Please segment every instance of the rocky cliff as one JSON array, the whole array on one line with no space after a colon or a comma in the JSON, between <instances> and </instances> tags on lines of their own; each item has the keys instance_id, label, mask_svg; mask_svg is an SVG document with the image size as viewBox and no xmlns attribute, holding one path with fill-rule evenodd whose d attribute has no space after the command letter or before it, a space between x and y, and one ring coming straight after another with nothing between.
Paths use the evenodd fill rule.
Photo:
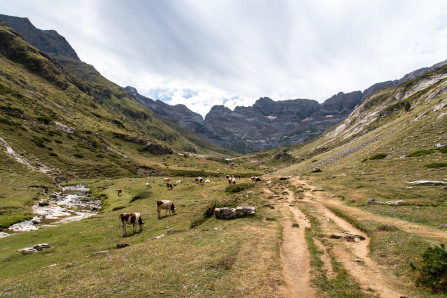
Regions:
<instances>
[{"instance_id":1,"label":"rocky cliff","mask_svg":"<svg viewBox=\"0 0 447 298\"><path fill-rule=\"evenodd\" d=\"M64 37L60 35L54 30L42 30L38 29L30 22L28 18L23 18L11 16L4 15L0 14L0 19L9 25L13 29L21 35L22 35L24 39L32 45L39 49L48 53L65 56L76 60L80 60L77 54L71 46Z\"/></svg>"}]
</instances>

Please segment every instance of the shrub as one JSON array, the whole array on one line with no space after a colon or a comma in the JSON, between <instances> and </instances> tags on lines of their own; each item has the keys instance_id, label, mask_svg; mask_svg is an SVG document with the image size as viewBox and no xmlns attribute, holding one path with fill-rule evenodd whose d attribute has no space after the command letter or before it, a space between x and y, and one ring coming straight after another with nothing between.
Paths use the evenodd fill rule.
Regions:
<instances>
[{"instance_id":1,"label":"shrub","mask_svg":"<svg viewBox=\"0 0 447 298\"><path fill-rule=\"evenodd\" d=\"M369 156L369 160L377 160L386 158L388 155L384 153L379 153L374 155L370 157Z\"/></svg>"},{"instance_id":2,"label":"shrub","mask_svg":"<svg viewBox=\"0 0 447 298\"><path fill-rule=\"evenodd\" d=\"M429 168L434 168L447 167L447 163L443 162L444 163L434 163L426 164L425 166Z\"/></svg>"},{"instance_id":3,"label":"shrub","mask_svg":"<svg viewBox=\"0 0 447 298\"><path fill-rule=\"evenodd\" d=\"M429 247L422 255L422 266L419 268L415 268L419 274L415 284L429 288L435 292L447 292L447 252L445 249L445 245L441 244L440 246Z\"/></svg>"},{"instance_id":4,"label":"shrub","mask_svg":"<svg viewBox=\"0 0 447 298\"><path fill-rule=\"evenodd\" d=\"M434 153L434 150L429 149L427 150L419 150L412 152L407 155L407 157L417 157L430 154Z\"/></svg>"},{"instance_id":5,"label":"shrub","mask_svg":"<svg viewBox=\"0 0 447 298\"><path fill-rule=\"evenodd\" d=\"M384 224L378 226L374 229L377 231L385 231L389 232L398 231L399 229L397 227Z\"/></svg>"},{"instance_id":6,"label":"shrub","mask_svg":"<svg viewBox=\"0 0 447 298\"><path fill-rule=\"evenodd\" d=\"M250 183L239 183L241 184L230 185L226 187L225 192L239 192L253 187L256 184Z\"/></svg>"},{"instance_id":7,"label":"shrub","mask_svg":"<svg viewBox=\"0 0 447 298\"><path fill-rule=\"evenodd\" d=\"M74 156L78 158L84 158L84 155L80 153L75 153Z\"/></svg>"},{"instance_id":8,"label":"shrub","mask_svg":"<svg viewBox=\"0 0 447 298\"><path fill-rule=\"evenodd\" d=\"M439 148L439 151L442 153L447 153L447 146L446 146Z\"/></svg>"}]
</instances>

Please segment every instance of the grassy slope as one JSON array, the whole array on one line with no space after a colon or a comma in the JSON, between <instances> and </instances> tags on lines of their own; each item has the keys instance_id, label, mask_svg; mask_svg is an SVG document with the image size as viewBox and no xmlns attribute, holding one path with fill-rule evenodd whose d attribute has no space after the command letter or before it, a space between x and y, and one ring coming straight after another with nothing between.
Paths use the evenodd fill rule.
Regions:
<instances>
[{"instance_id":1,"label":"grassy slope","mask_svg":"<svg viewBox=\"0 0 447 298\"><path fill-rule=\"evenodd\" d=\"M345 204L363 209L369 212L420 224L447 231L447 191L440 186L411 186L408 182L418 180L445 180L447 176L447 167L429 168L428 164L436 163L441 164L447 162L447 154L437 148L437 144L447 145L447 109L446 78L447 68L444 67L401 85L379 91L370 97L343 122L319 138L301 145L289 151L292 155L302 157L304 161L276 172L279 175L301 175L309 177L312 182L326 190L328 199L342 200ZM365 220L335 209L334 211L366 231L371 237L371 255L377 262L385 267L388 273L399 277L414 289L414 296L429 296L425 290L414 288L415 272L411 270L410 262L419 267L422 253L427 247L445 242L441 239L426 238L389 227L391 231L385 230L380 222ZM366 203L369 198L373 198L380 202L404 200L404 204L399 206ZM413 157L407 156L411 153L420 150L433 153ZM312 169L319 167L323 172L311 173ZM370 158L379 154L387 157L380 159Z\"/></svg>"},{"instance_id":2,"label":"grassy slope","mask_svg":"<svg viewBox=\"0 0 447 298\"><path fill-rule=\"evenodd\" d=\"M162 174L160 173L183 175L240 173L244 176L251 174L255 171L236 166L230 166L223 158L234 154L218 148L204 140L172 123L160 118L128 96L124 89L105 79L90 66L82 62L76 61L67 64L67 69L56 62L51 57L26 43L21 37L4 24L0 24L0 36L2 40L0 47L0 136L11 147L34 167L46 166L51 170L48 177L36 171L23 175L28 170L21 164L13 161L11 157L3 153L6 148L2 145L0 180L8 185L1 193L0 208L0 226L3 227L30 216L30 203L38 197L35 188L30 186L37 185L54 189L56 182L99 177L114 177L137 176L137 169L144 167L149 171L138 175ZM115 133L169 147L177 151L188 153L184 158L176 155L155 155L143 150L144 145L117 138ZM219 158L212 160L188 152L190 151ZM71 130L65 132L58 123L59 122Z\"/></svg>"},{"instance_id":3,"label":"grassy slope","mask_svg":"<svg viewBox=\"0 0 447 298\"><path fill-rule=\"evenodd\" d=\"M266 291L272 295L277 294L280 286L284 283L278 261L279 255L280 232L278 221L266 221L265 218L277 218L277 211L263 206L268 201L260 186L241 193L231 194L224 192L226 185L225 179L215 180L205 186L196 185L190 178L172 191L167 190L161 178L151 178L153 188L148 191L144 189L145 179L127 179L91 181L90 185L96 194L102 193L108 197L106 210L100 215L83 221L12 236L1 240L0 258L2 265L0 272L0 292L15 295L40 295L84 296L96 294L100 296L144 294L175 296L208 296L218 294L233 296L250 295L265 295ZM192 230L188 227L193 218L201 217L207 205L214 201L226 201L228 205L256 205L258 212L255 217L228 221L211 218ZM146 224L141 233L133 234L129 226L129 237L122 237L122 230L118 228L118 214L123 211L136 211L140 212ZM173 199L176 204L178 215L157 219L155 201L159 198ZM29 255L23 255L15 250L46 241L55 248ZM132 246L122 249L116 249L116 244L126 242ZM119 204L126 208L119 211L106 211ZM123 197L115 195L116 186L124 190ZM176 229L174 233L166 234L167 228ZM148 240L162 234L167 236L158 239ZM130 202L137 194L141 198Z\"/></svg>"}]
</instances>

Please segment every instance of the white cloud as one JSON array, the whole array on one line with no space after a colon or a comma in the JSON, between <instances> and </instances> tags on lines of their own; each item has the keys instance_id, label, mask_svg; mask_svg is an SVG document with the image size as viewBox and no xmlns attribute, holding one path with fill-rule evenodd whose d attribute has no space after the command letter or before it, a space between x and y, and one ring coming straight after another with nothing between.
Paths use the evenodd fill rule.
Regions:
<instances>
[{"instance_id":1,"label":"white cloud","mask_svg":"<svg viewBox=\"0 0 447 298\"><path fill-rule=\"evenodd\" d=\"M123 86L130 85L135 87L144 95L168 100L172 104L182 103L203 116L212 105L225 103L230 109L237 105L251 105L260 96L268 96L276 100L296 98L309 98L321 101L340 91L347 92L364 89L377 82L399 78L410 71L436 63L446 59L447 33L447 1L387 0L362 1L348 0L320 0L316 1L298 0L258 0L166 1L70 0L64 1L2 0L0 4L1 13L28 17L39 28L56 30L66 37L84 61L95 66L105 77Z\"/></svg>"}]
</instances>

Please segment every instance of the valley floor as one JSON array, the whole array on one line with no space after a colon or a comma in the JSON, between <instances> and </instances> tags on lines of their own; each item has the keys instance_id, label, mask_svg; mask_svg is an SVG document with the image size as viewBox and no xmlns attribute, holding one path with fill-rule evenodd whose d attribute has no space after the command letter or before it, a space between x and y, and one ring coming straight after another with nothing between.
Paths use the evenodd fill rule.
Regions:
<instances>
[{"instance_id":1,"label":"valley floor","mask_svg":"<svg viewBox=\"0 0 447 298\"><path fill-rule=\"evenodd\" d=\"M251 185L248 177L239 181L246 189L236 193L226 192L227 181L217 178L205 185L196 184L191 178L179 177L184 182L168 191L162 178L149 178L153 188L149 190L144 188L147 179L127 179L92 181L89 185L98 196L106 197L103 213L82 221L1 238L0 259L0 296L94 296L98 297L132 295L205 297L204 296L238 297L242 296L283 297L443 297L415 285L416 272L411 269L410 263L419 266L421 254L427 247L447 242L447 233L440 229L369 212L363 208L349 206L337 195L319 187L302 177L289 177L283 180L278 177L265 178L264 182ZM224 206L256 206L257 216L230 220L220 220L208 213L212 208ZM117 226L119 212L139 211L146 223L143 231L134 233L128 228L129 236L123 237ZM176 203L178 215L157 217L154 206L156 199L170 199ZM31 254L23 254L16 250L38 243L49 243L53 248ZM122 197L115 194L116 188L124 189ZM128 247L117 249L117 243L128 243Z\"/></svg>"}]
</instances>

